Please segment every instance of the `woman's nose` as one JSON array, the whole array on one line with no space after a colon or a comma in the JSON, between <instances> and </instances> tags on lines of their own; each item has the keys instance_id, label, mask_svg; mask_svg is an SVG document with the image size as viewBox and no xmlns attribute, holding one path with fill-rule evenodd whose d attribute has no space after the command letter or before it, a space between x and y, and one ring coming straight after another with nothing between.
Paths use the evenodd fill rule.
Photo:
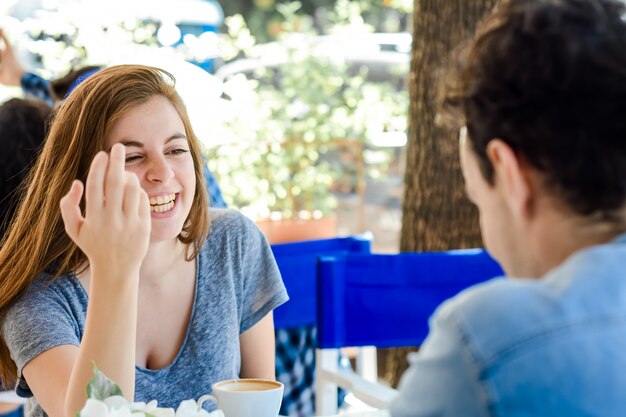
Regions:
<instances>
[{"instance_id":1,"label":"woman's nose","mask_svg":"<svg viewBox=\"0 0 626 417\"><path fill-rule=\"evenodd\" d=\"M146 177L149 181L154 182L160 182L164 183L174 177L174 173L170 165L167 160L163 157L156 157L151 160L148 169L146 173Z\"/></svg>"}]
</instances>

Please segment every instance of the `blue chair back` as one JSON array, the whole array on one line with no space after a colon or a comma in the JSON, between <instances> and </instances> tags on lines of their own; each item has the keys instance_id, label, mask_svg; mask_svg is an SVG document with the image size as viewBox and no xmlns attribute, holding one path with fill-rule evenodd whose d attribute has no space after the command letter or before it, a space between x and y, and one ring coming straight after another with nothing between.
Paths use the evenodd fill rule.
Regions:
<instances>
[{"instance_id":1,"label":"blue chair back","mask_svg":"<svg viewBox=\"0 0 626 417\"><path fill-rule=\"evenodd\" d=\"M482 249L441 252L421 253L405 253L393 255L352 254L341 257L322 257L319 262L318 293L318 347L323 348L337 348L349 346L367 346L386 347L417 346L422 343L428 332L428 320L438 305L467 287L503 274L500 266Z\"/></svg>"},{"instance_id":2,"label":"blue chair back","mask_svg":"<svg viewBox=\"0 0 626 417\"><path fill-rule=\"evenodd\" d=\"M275 244L271 246L275 258L290 298L288 302L274 310L274 324L276 329L296 327L306 325L315 325L317 321L317 299L316 292L317 264L319 256L333 256L340 257L350 253L366 254L371 252L371 243L369 239L358 237L346 237L338 238Z\"/></svg>"}]
</instances>

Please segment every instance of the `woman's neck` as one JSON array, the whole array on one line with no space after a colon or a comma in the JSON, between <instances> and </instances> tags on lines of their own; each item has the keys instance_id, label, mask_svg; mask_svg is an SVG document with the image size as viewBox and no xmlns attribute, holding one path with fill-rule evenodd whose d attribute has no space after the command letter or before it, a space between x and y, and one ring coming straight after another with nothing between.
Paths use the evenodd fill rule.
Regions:
<instances>
[{"instance_id":1,"label":"woman's neck","mask_svg":"<svg viewBox=\"0 0 626 417\"><path fill-rule=\"evenodd\" d=\"M142 264L140 271L140 285L160 285L165 283L171 276L168 272L176 270L181 264L186 263L187 246L177 239L173 240L156 242L151 242L148 252Z\"/></svg>"},{"instance_id":2,"label":"woman's neck","mask_svg":"<svg viewBox=\"0 0 626 417\"><path fill-rule=\"evenodd\" d=\"M140 273L139 286L145 288L149 287L153 290L162 289L179 277L181 270L183 272L189 261L186 260L187 250L187 246L176 239L176 240L164 242L151 242L148 252L141 266ZM76 275L87 293L90 293L91 273L89 266L85 268L81 267L77 268L78 273Z\"/></svg>"}]
</instances>

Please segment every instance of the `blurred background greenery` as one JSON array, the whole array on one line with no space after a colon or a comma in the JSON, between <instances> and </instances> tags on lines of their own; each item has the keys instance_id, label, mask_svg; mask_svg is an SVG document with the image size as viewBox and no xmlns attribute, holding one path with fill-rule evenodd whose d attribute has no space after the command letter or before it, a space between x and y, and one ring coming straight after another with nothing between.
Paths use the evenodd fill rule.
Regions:
<instances>
[{"instance_id":1,"label":"blurred background greenery","mask_svg":"<svg viewBox=\"0 0 626 417\"><path fill-rule=\"evenodd\" d=\"M216 176L227 201L253 218L307 219L328 216L338 217L337 235L369 231L389 234L380 240L396 243L400 225L400 203L408 104L406 82L411 44L412 0L308 0L304 1L246 0L134 0L5 0L0 7L0 25L9 36L26 68L51 79L79 66L125 63L147 63L170 70L177 78L178 87L190 113L194 127L205 144L208 165ZM22 94L18 88L0 88L0 100ZM367 209L382 210L368 216Z\"/></svg>"}]
</instances>

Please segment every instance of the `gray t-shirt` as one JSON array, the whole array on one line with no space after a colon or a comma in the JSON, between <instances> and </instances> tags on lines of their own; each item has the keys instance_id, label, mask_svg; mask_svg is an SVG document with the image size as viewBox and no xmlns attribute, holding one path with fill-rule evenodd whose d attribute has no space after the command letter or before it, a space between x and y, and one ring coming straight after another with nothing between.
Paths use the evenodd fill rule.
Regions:
<instances>
[{"instance_id":1,"label":"gray t-shirt","mask_svg":"<svg viewBox=\"0 0 626 417\"><path fill-rule=\"evenodd\" d=\"M183 400L192 398L197 400L200 396L211 392L211 384L220 380L237 378L240 370L240 356L239 335L250 328L271 311L286 301L288 297L268 243L253 223L235 210L216 210L211 210L213 221L207 240L197 259L196 289L192 313L184 342L173 362L164 368L156 370L136 367L135 401L159 400L159 406L175 407ZM79 345L84 330L88 297L83 287L75 276L68 275L47 284L43 276L10 308L2 325L2 331L20 375L25 364L48 349L61 345ZM30 398L30 416L46 416L35 398ZM18 391L22 396L31 394L26 379L20 378ZM213 405L205 401L209 411Z\"/></svg>"}]
</instances>

